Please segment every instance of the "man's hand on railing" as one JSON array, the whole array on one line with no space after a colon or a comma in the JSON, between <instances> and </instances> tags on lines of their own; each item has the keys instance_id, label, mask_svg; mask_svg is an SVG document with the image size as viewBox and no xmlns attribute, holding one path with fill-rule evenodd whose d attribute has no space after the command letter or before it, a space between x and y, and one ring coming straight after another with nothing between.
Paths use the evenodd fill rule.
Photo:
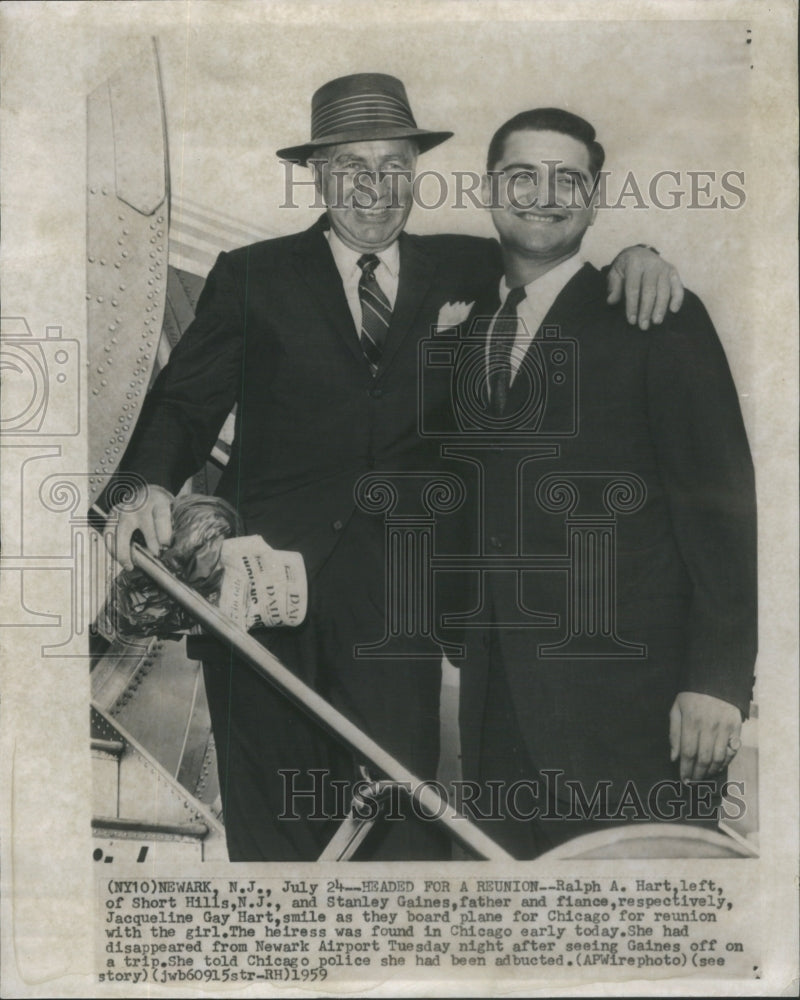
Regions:
<instances>
[{"instance_id":1,"label":"man's hand on railing","mask_svg":"<svg viewBox=\"0 0 800 1000\"><path fill-rule=\"evenodd\" d=\"M112 508L107 523L115 530L106 533L106 545L113 558L128 570L133 568L130 553L131 539L138 530L141 534L145 545L154 555L158 555L163 547L170 544L173 532L172 523L172 505L174 498L171 493L162 487L148 484L142 490L139 497L127 502L124 509Z\"/></svg>"}]
</instances>

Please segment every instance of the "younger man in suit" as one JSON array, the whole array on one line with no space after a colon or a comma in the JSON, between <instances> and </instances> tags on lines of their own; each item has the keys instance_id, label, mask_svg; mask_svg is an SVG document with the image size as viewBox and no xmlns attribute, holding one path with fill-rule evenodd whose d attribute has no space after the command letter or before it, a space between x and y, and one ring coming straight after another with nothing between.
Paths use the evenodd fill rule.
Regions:
<instances>
[{"instance_id":1,"label":"younger man in suit","mask_svg":"<svg viewBox=\"0 0 800 1000\"><path fill-rule=\"evenodd\" d=\"M628 819L715 821L716 784L740 745L739 730L749 708L756 648L756 532L753 470L738 400L723 351L706 310L691 292L678 313L632 342L621 310L608 310L602 275L580 258L581 242L597 211L591 192L605 155L589 122L558 108L521 113L498 130L488 152L493 218L501 243L505 277L472 315L486 318L486 427L496 426L496 448L485 451L485 482L517 484L517 489L486 489L484 517L486 553L495 556L543 558L541 566L520 573L520 591L512 573L488 573L491 628L472 636L461 683L461 731L465 778L481 784L488 832L519 858L532 857L578 834ZM534 611L549 617L530 627L510 627ZM712 787L688 792L678 781L709 780ZM497 782L492 806L486 782Z\"/></svg>"},{"instance_id":2,"label":"younger man in suit","mask_svg":"<svg viewBox=\"0 0 800 1000\"><path fill-rule=\"evenodd\" d=\"M139 530L152 552L170 540L170 497L204 462L231 407L238 407L232 455L216 491L239 510L248 534L260 534L275 548L301 551L309 578L309 611L300 627L263 630L257 636L282 662L423 779L434 779L438 760L440 653L413 647L397 658L356 654L356 647L380 643L386 633L384 517L357 508L353 488L367 472L430 473L440 462L430 443L417 434L417 352L445 302L474 300L486 281L500 275L495 241L463 236L413 236L403 232L412 204L412 179L417 157L452 135L417 127L402 82L385 74L365 73L332 80L314 93L310 141L277 153L302 165L314 159L327 212L304 231L221 254L209 275L194 320L151 389L121 468L141 475L150 486L145 502L134 512L119 513L115 552L122 564L129 564L130 539ZM193 643L193 655L202 658L219 764L227 842L230 860L314 860L337 827L330 817L341 810L332 783L349 786L360 777L351 755L210 637ZM449 850L435 823L387 822L364 847L377 859L441 858ZM635 303L645 260L652 269L640 302L646 318L666 310L669 296L654 293L675 271L646 249L628 251L626 296ZM288 797L286 792L317 790L322 775L328 796ZM378 197L355 197L359 180Z\"/></svg>"}]
</instances>

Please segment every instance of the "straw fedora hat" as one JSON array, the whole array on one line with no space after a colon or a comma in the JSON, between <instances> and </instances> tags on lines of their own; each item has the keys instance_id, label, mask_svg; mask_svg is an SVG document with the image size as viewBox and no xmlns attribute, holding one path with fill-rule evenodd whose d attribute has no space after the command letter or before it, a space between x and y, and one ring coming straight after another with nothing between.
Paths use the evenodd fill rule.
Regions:
<instances>
[{"instance_id":1,"label":"straw fedora hat","mask_svg":"<svg viewBox=\"0 0 800 1000\"><path fill-rule=\"evenodd\" d=\"M323 85L313 94L311 112L311 141L276 151L279 157L305 165L316 149L335 144L383 139L414 139L420 152L425 152L452 136L453 132L431 131L418 128L410 107L403 82L389 75L377 73L361 73L338 78Z\"/></svg>"}]
</instances>

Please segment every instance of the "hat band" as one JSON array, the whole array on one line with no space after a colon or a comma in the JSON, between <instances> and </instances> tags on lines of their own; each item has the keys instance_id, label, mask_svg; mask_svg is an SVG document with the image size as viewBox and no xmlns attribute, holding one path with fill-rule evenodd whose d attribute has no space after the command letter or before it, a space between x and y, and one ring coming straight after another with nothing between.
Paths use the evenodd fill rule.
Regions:
<instances>
[{"instance_id":1,"label":"hat band","mask_svg":"<svg viewBox=\"0 0 800 1000\"><path fill-rule=\"evenodd\" d=\"M416 128L416 123L407 106L403 102L384 95L372 94L342 99L327 104L322 108L312 114L312 141L320 136L341 132L351 128L375 126Z\"/></svg>"}]
</instances>

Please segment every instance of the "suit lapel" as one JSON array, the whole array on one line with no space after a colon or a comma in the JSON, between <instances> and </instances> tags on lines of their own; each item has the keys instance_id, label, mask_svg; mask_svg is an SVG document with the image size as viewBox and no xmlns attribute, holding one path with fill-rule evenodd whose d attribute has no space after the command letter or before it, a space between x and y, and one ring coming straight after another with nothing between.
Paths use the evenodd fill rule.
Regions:
<instances>
[{"instance_id":1,"label":"suit lapel","mask_svg":"<svg viewBox=\"0 0 800 1000\"><path fill-rule=\"evenodd\" d=\"M571 321L575 313L580 312L586 302L596 296L598 285L603 281L601 273L589 263L584 263L583 267L566 284L559 293L542 321L542 325L558 325Z\"/></svg>"},{"instance_id":2,"label":"suit lapel","mask_svg":"<svg viewBox=\"0 0 800 1000\"><path fill-rule=\"evenodd\" d=\"M294 251L293 264L329 325L334 328L352 354L366 370L365 360L344 292L343 286L326 238L327 219L324 215L302 237ZM389 367L405 337L411 328L436 278L437 262L413 236L402 234L399 241L400 265L398 292L377 378L381 377Z\"/></svg>"},{"instance_id":3,"label":"suit lapel","mask_svg":"<svg viewBox=\"0 0 800 1000\"><path fill-rule=\"evenodd\" d=\"M317 304L328 326L333 328L362 367L367 371L365 360L344 291L341 279L335 264L325 233L328 227L327 217L323 215L302 237L294 251L293 262L297 272L304 282L312 298Z\"/></svg>"},{"instance_id":4,"label":"suit lapel","mask_svg":"<svg viewBox=\"0 0 800 1000\"><path fill-rule=\"evenodd\" d=\"M541 343L540 331L544 326L557 327L564 331L568 331L576 314L580 313L588 300L595 298L598 285L603 279L600 273L591 265L586 263L567 283L559 293L544 317L540 326L529 345L526 354L530 353L534 344ZM527 381L523 378L514 378L509 394L509 409L518 404L520 393L527 391Z\"/></svg>"},{"instance_id":5,"label":"suit lapel","mask_svg":"<svg viewBox=\"0 0 800 1000\"><path fill-rule=\"evenodd\" d=\"M499 294L499 277L476 301L469 315L460 328L461 339L473 345L464 357L472 356L475 342L479 342L480 348L484 357L488 359L488 343L492 325L492 320L499 309L501 304Z\"/></svg>"},{"instance_id":6,"label":"suit lapel","mask_svg":"<svg viewBox=\"0 0 800 1000\"><path fill-rule=\"evenodd\" d=\"M499 288L500 276L492 283L476 301L466 322L467 329L475 321L479 319L483 321L488 332L492 318L501 306Z\"/></svg>"},{"instance_id":7,"label":"suit lapel","mask_svg":"<svg viewBox=\"0 0 800 1000\"><path fill-rule=\"evenodd\" d=\"M398 292L380 366L376 377L380 378L390 365L406 335L411 328L424 300L436 277L436 262L412 235L401 234L399 241L400 257L400 267Z\"/></svg>"}]
</instances>

